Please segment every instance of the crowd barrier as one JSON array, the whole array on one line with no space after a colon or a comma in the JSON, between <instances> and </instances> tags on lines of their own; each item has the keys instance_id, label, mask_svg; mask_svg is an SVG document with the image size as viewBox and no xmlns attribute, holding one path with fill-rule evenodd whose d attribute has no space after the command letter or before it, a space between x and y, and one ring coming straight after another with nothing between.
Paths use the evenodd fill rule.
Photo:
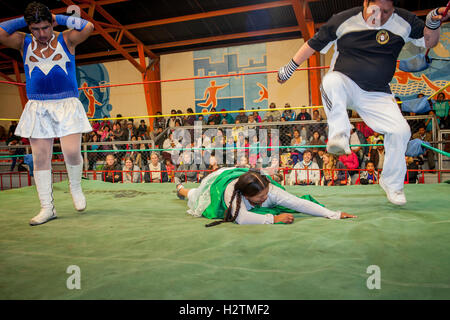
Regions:
<instances>
[{"instance_id":1,"label":"crowd barrier","mask_svg":"<svg viewBox=\"0 0 450 320\"><path fill-rule=\"evenodd\" d=\"M169 176L167 183L174 183L176 175L182 182L186 182L200 183L203 178L214 170L166 170L162 171L142 170L131 171L113 170L87 170L83 172L83 178L91 180L100 180L109 183L123 183L125 177L127 173L132 177L128 180L132 183L163 183L163 181L154 181L152 175L161 175L165 173ZM324 176L324 169L303 169L283 167L273 168L268 168L261 169L268 173L275 181L279 181L282 185L323 185L321 182ZM435 182L440 183L446 179L450 179L450 170L434 170L412 169L407 171L405 179L405 184L414 183L422 184ZM30 186L34 185L33 179L29 172L5 172L0 174L0 191ZM361 177L362 172L368 172L364 169L331 169L331 175L333 176L339 172L343 173L344 179L340 179L338 184L337 179L333 179L331 184L332 186L357 184ZM66 170L52 170L53 182L61 182L68 179ZM302 171L306 172L306 179L304 184L299 178ZM311 178L316 171L319 175L319 182ZM291 174L294 170L296 172L293 184L290 183ZM104 180L108 173L112 174L112 179L108 182ZM188 174L196 172L195 179L188 178ZM382 170L376 170L377 177L381 175ZM133 177L136 172L139 175L137 180ZM429 181L426 181L426 174L428 174ZM412 183L411 177L416 177ZM378 179L373 183L378 184ZM143 178L147 175L148 179Z\"/></svg>"}]
</instances>

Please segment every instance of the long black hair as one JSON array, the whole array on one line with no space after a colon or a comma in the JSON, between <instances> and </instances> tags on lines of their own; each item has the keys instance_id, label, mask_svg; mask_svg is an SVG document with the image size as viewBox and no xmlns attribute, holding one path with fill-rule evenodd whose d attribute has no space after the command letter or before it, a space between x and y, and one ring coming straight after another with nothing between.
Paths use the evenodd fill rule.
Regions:
<instances>
[{"instance_id":1,"label":"long black hair","mask_svg":"<svg viewBox=\"0 0 450 320\"><path fill-rule=\"evenodd\" d=\"M26 8L24 14L24 18L27 24L27 25L34 24L35 24L46 21L52 23L53 19L52 14L48 7L41 3L37 2L31 2Z\"/></svg>"},{"instance_id":2,"label":"long black hair","mask_svg":"<svg viewBox=\"0 0 450 320\"><path fill-rule=\"evenodd\" d=\"M204 226L209 227L214 226L220 224L224 222L234 222L237 218L239 214L242 198L242 196L248 197L252 197L256 195L264 190L268 187L270 183L269 179L258 171L253 169L242 175L239 178L235 185L234 189L229 206L225 212L223 220L219 221L215 221ZM235 198L236 198L236 208L233 215L232 212L233 210L232 205Z\"/></svg>"}]
</instances>

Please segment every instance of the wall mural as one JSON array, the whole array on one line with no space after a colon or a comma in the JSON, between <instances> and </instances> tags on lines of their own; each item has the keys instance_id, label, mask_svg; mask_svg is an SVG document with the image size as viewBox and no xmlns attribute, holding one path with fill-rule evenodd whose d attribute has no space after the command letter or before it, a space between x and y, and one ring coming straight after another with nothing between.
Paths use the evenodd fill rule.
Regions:
<instances>
[{"instance_id":1,"label":"wall mural","mask_svg":"<svg viewBox=\"0 0 450 320\"><path fill-rule=\"evenodd\" d=\"M268 107L267 74L257 74L231 77L199 79L195 79L195 112L204 112L209 111L214 108L218 111L227 110L225 111L238 110L242 108L247 110L256 109L264 109ZM229 74L246 73L266 71L267 63L266 44L256 44L254 45L249 45L198 51L194 51L194 76L208 76Z\"/></svg>"},{"instance_id":2,"label":"wall mural","mask_svg":"<svg viewBox=\"0 0 450 320\"><path fill-rule=\"evenodd\" d=\"M409 73L397 70L391 83L391 88L394 94L404 100L408 100L416 98L419 93L423 93L425 96L429 96L439 89L446 85L449 81L450 71L450 61L433 61L430 67L422 72L414 73ZM442 26L440 42L437 47L430 50L429 56L437 58L450 58L450 25L448 23ZM399 58L401 60L406 59L420 53L425 53L426 50L417 47L411 44L407 44L403 49ZM446 95L447 100L450 95L450 88L447 88L444 92Z\"/></svg>"},{"instance_id":3,"label":"wall mural","mask_svg":"<svg viewBox=\"0 0 450 320\"><path fill-rule=\"evenodd\" d=\"M85 108L88 118L96 118L97 119L105 117L111 117L110 113L112 109L112 105L109 103L110 93L110 88L96 88L94 89L84 89L79 91L80 93L79 98ZM76 71L77 81L81 89L84 88L109 84L109 75L107 70L103 64L94 64L90 65L85 65L77 67Z\"/></svg>"}]
</instances>

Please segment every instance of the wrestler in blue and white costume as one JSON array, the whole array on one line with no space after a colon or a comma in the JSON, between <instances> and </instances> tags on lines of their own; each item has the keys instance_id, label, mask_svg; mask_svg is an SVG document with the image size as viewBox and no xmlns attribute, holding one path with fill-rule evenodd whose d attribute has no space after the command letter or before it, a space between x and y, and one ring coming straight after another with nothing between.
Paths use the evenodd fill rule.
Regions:
<instances>
[{"instance_id":1,"label":"wrestler in blue and white costume","mask_svg":"<svg viewBox=\"0 0 450 320\"><path fill-rule=\"evenodd\" d=\"M27 96L29 100L25 107L15 132L16 135L28 138L50 138L63 137L72 134L90 132L92 128L88 120L84 107L78 98L79 94L75 70L75 56L70 53L65 43L62 32L57 36L57 44L52 55L46 58L41 58L33 53L37 46L36 41L31 35L27 34L24 41L23 52L24 69L26 78L26 86Z\"/></svg>"},{"instance_id":2,"label":"wrestler in blue and white costume","mask_svg":"<svg viewBox=\"0 0 450 320\"><path fill-rule=\"evenodd\" d=\"M56 218L56 213L53 200L51 162L54 138L60 138L69 180L69 185L75 209L82 212L86 207L86 200L81 188L81 178L83 166L83 160L81 156L81 134L92 130L83 106L78 97L78 87L76 79L74 54L76 45L86 40L94 28L92 24L85 20L75 17L60 15L53 16L48 8L42 4L34 2L27 6L24 17L11 20L0 23L0 43L6 46L22 52L26 79L26 86L28 101L24 109L15 134L29 139L32 148L35 183L41 206L40 213L30 220L30 225L39 225ZM55 33L52 28L56 25L65 25L71 29L61 33ZM31 31L31 35L17 31L26 27Z\"/></svg>"}]
</instances>

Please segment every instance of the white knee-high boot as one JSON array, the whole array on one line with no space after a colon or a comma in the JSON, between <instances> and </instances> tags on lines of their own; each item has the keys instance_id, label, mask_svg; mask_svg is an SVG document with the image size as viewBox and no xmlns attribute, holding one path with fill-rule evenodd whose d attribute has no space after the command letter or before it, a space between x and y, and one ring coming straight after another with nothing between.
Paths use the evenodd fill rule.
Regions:
<instances>
[{"instance_id":1,"label":"white knee-high boot","mask_svg":"<svg viewBox=\"0 0 450 320\"><path fill-rule=\"evenodd\" d=\"M53 198L52 179L51 170L43 170L41 171L34 171L34 179L40 202L41 206L41 209L38 215L31 219L29 223L33 226L42 224L47 222L53 219L57 218L55 209L54 207Z\"/></svg>"},{"instance_id":2,"label":"white knee-high boot","mask_svg":"<svg viewBox=\"0 0 450 320\"><path fill-rule=\"evenodd\" d=\"M85 197L82 191L81 185L81 181L83 166L83 162L78 165L72 165L66 164L66 168L68 173L70 190L72 197L74 206L77 211L81 211L85 210L87 205Z\"/></svg>"}]
</instances>

